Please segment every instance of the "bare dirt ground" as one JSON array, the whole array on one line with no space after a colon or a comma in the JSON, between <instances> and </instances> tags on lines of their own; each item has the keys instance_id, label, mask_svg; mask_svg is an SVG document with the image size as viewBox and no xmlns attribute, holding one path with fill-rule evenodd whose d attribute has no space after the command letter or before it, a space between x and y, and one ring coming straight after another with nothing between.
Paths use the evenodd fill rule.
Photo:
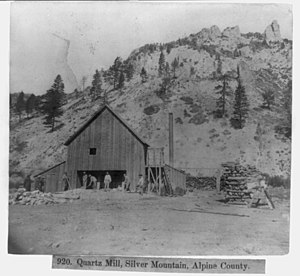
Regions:
<instances>
[{"instance_id":1,"label":"bare dirt ground","mask_svg":"<svg viewBox=\"0 0 300 276\"><path fill-rule=\"evenodd\" d=\"M135 193L123 193L119 191L104 192L100 191L83 190L80 199L72 202L54 205L27 206L19 205L10 205L9 210L9 252L25 254L103 254L126 255L259 255L279 255L288 253L289 243L289 191L282 189L274 189L270 191L277 209L271 210L266 207L252 208L245 206L225 204L219 200L224 197L213 191L196 191L181 197L161 197L154 195L147 195L141 196Z\"/></svg>"}]
</instances>

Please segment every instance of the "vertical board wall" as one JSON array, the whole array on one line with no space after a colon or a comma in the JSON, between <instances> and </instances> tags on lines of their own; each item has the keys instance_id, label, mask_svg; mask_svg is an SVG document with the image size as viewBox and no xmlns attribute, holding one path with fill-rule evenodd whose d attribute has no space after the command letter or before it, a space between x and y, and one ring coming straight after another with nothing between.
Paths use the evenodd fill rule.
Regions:
<instances>
[{"instance_id":1,"label":"vertical board wall","mask_svg":"<svg viewBox=\"0 0 300 276\"><path fill-rule=\"evenodd\" d=\"M80 185L77 175L77 171L90 171L121 170L126 170L131 183L131 190L135 189L140 174L145 174L145 158L146 146L121 122L119 118L112 113L109 109L105 109L91 122L72 140L68 146L67 167L67 171L72 187L79 187ZM90 148L96 148L96 155L90 155Z\"/></svg>"}]
</instances>

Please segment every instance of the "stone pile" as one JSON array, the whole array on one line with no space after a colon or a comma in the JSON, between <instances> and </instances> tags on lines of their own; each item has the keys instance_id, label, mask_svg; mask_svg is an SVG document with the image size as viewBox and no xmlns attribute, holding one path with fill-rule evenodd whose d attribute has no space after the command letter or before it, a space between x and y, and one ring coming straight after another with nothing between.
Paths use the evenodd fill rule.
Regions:
<instances>
[{"instance_id":1,"label":"stone pile","mask_svg":"<svg viewBox=\"0 0 300 276\"><path fill-rule=\"evenodd\" d=\"M38 190L32 191L27 191L23 188L19 188L17 191L9 196L9 205L17 205L15 204L24 205L51 205L60 203L64 203L74 199L79 199L79 196L73 196L69 193L73 191L70 191L58 194L53 194L49 192L48 193L44 193Z\"/></svg>"}]
</instances>

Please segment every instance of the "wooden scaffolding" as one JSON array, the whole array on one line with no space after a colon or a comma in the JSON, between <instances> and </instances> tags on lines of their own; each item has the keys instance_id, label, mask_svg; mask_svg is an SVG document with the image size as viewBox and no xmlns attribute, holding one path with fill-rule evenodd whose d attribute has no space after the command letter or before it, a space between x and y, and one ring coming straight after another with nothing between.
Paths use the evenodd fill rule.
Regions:
<instances>
[{"instance_id":1,"label":"wooden scaffolding","mask_svg":"<svg viewBox=\"0 0 300 276\"><path fill-rule=\"evenodd\" d=\"M164 158L164 148L148 148L147 154L146 171L147 178L148 184L148 192L156 192L160 195L174 195L179 188L185 192L186 188L186 182L185 184L186 177L184 173L166 164Z\"/></svg>"}]
</instances>

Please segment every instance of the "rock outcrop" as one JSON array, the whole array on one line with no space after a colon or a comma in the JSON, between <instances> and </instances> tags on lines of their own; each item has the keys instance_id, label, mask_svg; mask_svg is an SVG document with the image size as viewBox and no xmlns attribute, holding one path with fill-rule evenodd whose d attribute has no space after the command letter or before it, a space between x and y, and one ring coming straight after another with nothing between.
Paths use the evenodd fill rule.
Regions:
<instances>
[{"instance_id":1,"label":"rock outcrop","mask_svg":"<svg viewBox=\"0 0 300 276\"><path fill-rule=\"evenodd\" d=\"M210 28L210 38L211 40L215 40L217 38L221 37L222 34L221 33L220 28L219 30L218 26L214 25Z\"/></svg>"},{"instance_id":2,"label":"rock outcrop","mask_svg":"<svg viewBox=\"0 0 300 276\"><path fill-rule=\"evenodd\" d=\"M227 28L223 30L222 35L229 38L233 38L234 39L239 38L241 37L240 32L240 30L238 26L234 26L236 27L227 27Z\"/></svg>"},{"instance_id":3,"label":"rock outcrop","mask_svg":"<svg viewBox=\"0 0 300 276\"><path fill-rule=\"evenodd\" d=\"M264 33L265 41L269 44L273 42L277 42L282 40L280 32L280 27L277 21L275 20L270 24L272 25L268 25Z\"/></svg>"}]
</instances>

